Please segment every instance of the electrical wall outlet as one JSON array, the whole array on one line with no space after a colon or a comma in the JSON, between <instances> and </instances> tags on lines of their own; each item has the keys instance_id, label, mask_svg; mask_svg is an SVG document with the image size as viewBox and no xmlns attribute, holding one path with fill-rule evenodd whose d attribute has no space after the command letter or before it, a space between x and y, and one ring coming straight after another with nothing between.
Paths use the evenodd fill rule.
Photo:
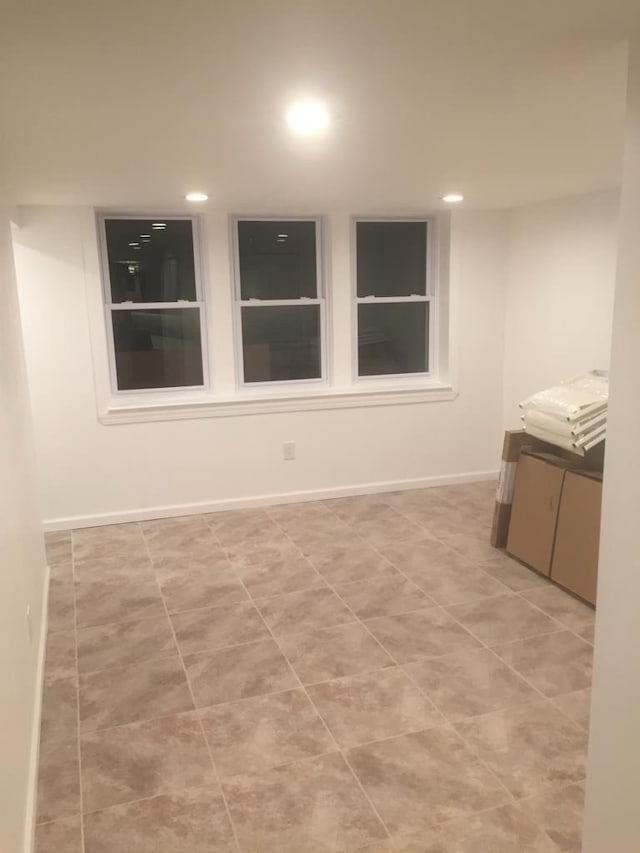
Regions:
<instances>
[{"instance_id":1,"label":"electrical wall outlet","mask_svg":"<svg viewBox=\"0 0 640 853\"><path fill-rule=\"evenodd\" d=\"M296 443L293 441L283 442L282 448L283 452L283 459L286 461L291 461L296 459Z\"/></svg>"}]
</instances>

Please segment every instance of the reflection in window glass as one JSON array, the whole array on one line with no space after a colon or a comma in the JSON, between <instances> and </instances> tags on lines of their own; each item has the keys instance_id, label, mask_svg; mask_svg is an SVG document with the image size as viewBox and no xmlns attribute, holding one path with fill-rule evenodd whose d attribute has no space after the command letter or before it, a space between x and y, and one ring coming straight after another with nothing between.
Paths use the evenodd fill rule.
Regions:
<instances>
[{"instance_id":1,"label":"reflection in window glass","mask_svg":"<svg viewBox=\"0 0 640 853\"><path fill-rule=\"evenodd\" d=\"M172 308L168 309L113 310L112 315L117 383L118 390L155 388L168 388L203 385L203 366L199 308Z\"/></svg>"},{"instance_id":2,"label":"reflection in window glass","mask_svg":"<svg viewBox=\"0 0 640 853\"><path fill-rule=\"evenodd\" d=\"M196 285L192 220L164 219L136 219L106 218L105 225L111 299L113 303L132 302L175 302L179 300L196 301Z\"/></svg>"},{"instance_id":3,"label":"reflection in window glass","mask_svg":"<svg viewBox=\"0 0 640 853\"><path fill-rule=\"evenodd\" d=\"M425 372L429 370L428 353L429 303L422 301L414 302L372 303L359 303L358 308L358 372L360 376L368 376Z\"/></svg>"},{"instance_id":4,"label":"reflection in window glass","mask_svg":"<svg viewBox=\"0 0 640 853\"><path fill-rule=\"evenodd\" d=\"M310 305L241 307L244 374L244 381L248 383L257 382L300 380L321 378L321 338L320 305Z\"/></svg>"},{"instance_id":5,"label":"reflection in window glass","mask_svg":"<svg viewBox=\"0 0 640 853\"><path fill-rule=\"evenodd\" d=\"M238 224L238 248L240 272L240 299L282 300L317 297L316 240L316 221L248 221L240 220Z\"/></svg>"},{"instance_id":6,"label":"reflection in window glass","mask_svg":"<svg viewBox=\"0 0 640 853\"><path fill-rule=\"evenodd\" d=\"M422 295L426 294L427 246L427 222L377 221L359 221L356 225L357 281L357 297L375 296L384 297Z\"/></svg>"}]
</instances>

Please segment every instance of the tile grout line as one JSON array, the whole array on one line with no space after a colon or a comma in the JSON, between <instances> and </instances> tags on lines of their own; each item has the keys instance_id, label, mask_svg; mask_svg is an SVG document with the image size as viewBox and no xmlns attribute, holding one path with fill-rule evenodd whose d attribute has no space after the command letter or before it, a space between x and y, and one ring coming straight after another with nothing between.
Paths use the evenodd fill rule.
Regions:
<instances>
[{"instance_id":1,"label":"tile grout line","mask_svg":"<svg viewBox=\"0 0 640 853\"><path fill-rule=\"evenodd\" d=\"M380 642L370 630L365 620L360 619L361 622L372 637L399 667L401 671L403 671L410 681L418 690L443 717L449 725L451 725L458 736L477 759L496 779L508 795L511 801L517 802L516 798L488 764L481 757L462 734L458 730L454 723L449 720L414 679L410 672L405 669L405 665L398 662L388 649ZM547 704L552 704L551 700L547 697L536 687L532 684L505 661L500 658L495 651L485 643L469 629L461 623L441 605L437 605L439 609L451 618L464 630L468 633L496 658L510 669L520 678L538 693ZM378 553L380 553L377 547L370 543L370 547ZM338 592L333 588L334 593L340 597ZM574 726L581 728L582 732L584 730L574 722ZM487 712L490 713L501 713L499 712ZM400 574L404 574L400 569ZM523 638L527 640L533 638ZM513 706L517 708L522 706ZM484 715L475 715L478 716L486 716Z\"/></svg>"},{"instance_id":2,"label":"tile grout line","mask_svg":"<svg viewBox=\"0 0 640 853\"><path fill-rule=\"evenodd\" d=\"M563 630L571 634L585 644L593 648L593 644L577 633L574 629L562 622L558 617L554 616L535 603L526 598L524 594L525 592L529 592L532 590L522 590L516 594L524 601L550 618L554 619L559 624L563 626ZM549 588L557 589L564 593L564 592L561 588L554 585L549 582Z\"/></svg>"},{"instance_id":3,"label":"tile grout line","mask_svg":"<svg viewBox=\"0 0 640 853\"><path fill-rule=\"evenodd\" d=\"M362 794L380 823L389 838L391 838L391 833L375 805L366 791L357 775L353 769L343 749L338 742L332 731L307 690L305 685L302 681L297 672L291 663L288 656L265 621L265 625L271 633L274 641L294 675L311 706L324 727L331 740L335 745L338 751ZM278 527L293 544L299 547L291 538L285 529L276 521ZM355 617L355 621L358 621L357 617L349 607L348 609ZM324 580L335 595L336 593L324 578ZM314 565L314 571L318 572Z\"/></svg>"},{"instance_id":4,"label":"tile grout line","mask_svg":"<svg viewBox=\"0 0 640 853\"><path fill-rule=\"evenodd\" d=\"M497 775L477 753L470 746L427 694L417 683L411 675L404 667L373 633L364 620L360 619L360 623L372 638L389 657L410 682L426 700L429 704L443 718L443 725L448 725L454 732L459 739L463 741L471 753L475 756L478 761L505 792L508 797L510 802L515 799L511 793ZM333 587L331 587L333 591L344 604L350 609L348 604L343 600ZM357 776L346 756L344 757L353 773ZM419 731L428 731L433 726ZM374 546L370 546L379 553ZM399 737L408 733L402 733ZM387 829L386 824L382 823ZM437 605L442 610L441 606Z\"/></svg>"},{"instance_id":5,"label":"tile grout line","mask_svg":"<svg viewBox=\"0 0 640 853\"><path fill-rule=\"evenodd\" d=\"M200 732L203 739L212 770L216 779L234 841L237 852L242 853L237 833L223 787L221 778L208 741L200 715L182 653L167 606L165 598L159 583L156 578L156 583L160 593L167 620L169 624L188 688ZM150 561L153 567L153 560L145 534L143 529L142 534ZM212 535L212 531L208 528Z\"/></svg>"},{"instance_id":6,"label":"tile grout line","mask_svg":"<svg viewBox=\"0 0 640 853\"><path fill-rule=\"evenodd\" d=\"M493 656L510 669L529 686L533 689L548 703L553 704L553 699L558 697L548 697L523 675L507 662L500 657L494 649L482 640L471 630L457 619L447 609L447 607L452 607L458 605L441 605L436 603L438 607L454 620L458 625L470 634L486 649L491 652ZM528 640L534 639L541 636L547 636L567 630L573 633L570 629L564 626L564 623L547 613L541 608L537 607L533 602L529 602L522 593L529 590L525 590L518 592L511 590L506 584L502 584L507 592L492 596L487 596L477 600L479 601L483 601L488 599L501 597L503 595L508 594L519 597L541 612L558 625L558 628L548 632L544 632L541 634L534 634L529 637L519 638L517 640L509 641L506 643L497 645L506 645L510 643L522 642ZM494 578L482 569L474 565L472 561L462 555L472 567L477 569L490 578L501 584L503 582ZM371 545L372 548L384 558L384 556L375 545ZM584 728L571 719L572 723L584 732ZM446 541L436 538L437 541L449 548ZM392 563L399 572L404 575L404 572ZM473 600L468 602L461 602L461 604L472 604ZM587 641L583 638L579 637L583 642L587 643ZM400 665L405 673L404 665ZM484 715L475 715L479 717Z\"/></svg>"}]
</instances>

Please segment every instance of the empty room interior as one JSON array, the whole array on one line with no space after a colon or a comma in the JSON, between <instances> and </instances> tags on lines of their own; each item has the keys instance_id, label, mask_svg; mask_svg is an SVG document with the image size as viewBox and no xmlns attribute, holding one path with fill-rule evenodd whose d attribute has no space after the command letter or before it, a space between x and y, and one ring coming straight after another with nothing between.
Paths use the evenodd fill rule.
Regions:
<instances>
[{"instance_id":1,"label":"empty room interior","mask_svg":"<svg viewBox=\"0 0 640 853\"><path fill-rule=\"evenodd\" d=\"M0 4L0 661L0 852L17 853L636 853L640 848L640 563L637 530L640 511L640 7L628 0L320 0L6 1Z\"/></svg>"}]
</instances>

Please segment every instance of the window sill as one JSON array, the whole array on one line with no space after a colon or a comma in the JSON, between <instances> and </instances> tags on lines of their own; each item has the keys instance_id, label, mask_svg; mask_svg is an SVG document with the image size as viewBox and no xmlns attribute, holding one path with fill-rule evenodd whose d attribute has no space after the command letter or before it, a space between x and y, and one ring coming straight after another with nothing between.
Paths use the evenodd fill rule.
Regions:
<instances>
[{"instance_id":1,"label":"window sill","mask_svg":"<svg viewBox=\"0 0 640 853\"><path fill-rule=\"evenodd\" d=\"M216 417L228 417L274 413L310 411L450 401L456 399L457 393L451 385L435 382L418 386L397 387L330 389L312 392L308 391L264 396L253 395L245 397L240 394L223 398L219 397L196 398L177 400L151 401L147 403L119 401L112 401L105 411L99 412L99 421L104 424L118 424Z\"/></svg>"}]
</instances>

